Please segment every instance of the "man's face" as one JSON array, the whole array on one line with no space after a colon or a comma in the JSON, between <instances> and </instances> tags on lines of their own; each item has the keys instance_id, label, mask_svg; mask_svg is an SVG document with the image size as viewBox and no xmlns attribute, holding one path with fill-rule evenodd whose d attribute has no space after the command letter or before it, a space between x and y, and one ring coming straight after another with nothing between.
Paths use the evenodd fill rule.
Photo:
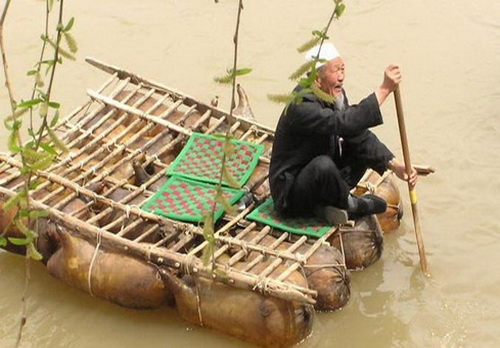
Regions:
<instances>
[{"instance_id":1,"label":"man's face","mask_svg":"<svg viewBox=\"0 0 500 348\"><path fill-rule=\"evenodd\" d=\"M345 76L345 65L343 60L340 56L324 64L318 71L318 78L315 80L321 90L333 96L337 96L342 94L342 89L343 83Z\"/></svg>"}]
</instances>

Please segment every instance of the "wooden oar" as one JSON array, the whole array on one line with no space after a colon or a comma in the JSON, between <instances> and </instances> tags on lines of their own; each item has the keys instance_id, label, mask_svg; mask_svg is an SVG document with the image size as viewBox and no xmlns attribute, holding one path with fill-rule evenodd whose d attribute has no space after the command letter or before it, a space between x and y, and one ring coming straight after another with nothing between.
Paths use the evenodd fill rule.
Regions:
<instances>
[{"instance_id":1,"label":"wooden oar","mask_svg":"<svg viewBox=\"0 0 500 348\"><path fill-rule=\"evenodd\" d=\"M417 195L416 190L408 181L408 185L413 217L416 237L420 260L421 269L426 276L428 276L427 263L426 257L420 225L417 206ZM394 92L395 102L398 120L400 134L403 152L404 161L407 175L410 177L412 170L408 143L401 99L399 87Z\"/></svg>"}]
</instances>

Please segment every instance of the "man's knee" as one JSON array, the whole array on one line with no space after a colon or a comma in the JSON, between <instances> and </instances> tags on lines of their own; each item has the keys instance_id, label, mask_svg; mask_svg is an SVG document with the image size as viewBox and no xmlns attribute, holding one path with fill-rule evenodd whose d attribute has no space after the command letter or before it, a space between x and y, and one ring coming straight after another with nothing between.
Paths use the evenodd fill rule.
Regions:
<instances>
[{"instance_id":1,"label":"man's knee","mask_svg":"<svg viewBox=\"0 0 500 348\"><path fill-rule=\"evenodd\" d=\"M334 175L338 173L338 169L332 158L326 155L322 155L315 158L314 158L311 164L313 165L317 175L325 176L329 176Z\"/></svg>"}]
</instances>

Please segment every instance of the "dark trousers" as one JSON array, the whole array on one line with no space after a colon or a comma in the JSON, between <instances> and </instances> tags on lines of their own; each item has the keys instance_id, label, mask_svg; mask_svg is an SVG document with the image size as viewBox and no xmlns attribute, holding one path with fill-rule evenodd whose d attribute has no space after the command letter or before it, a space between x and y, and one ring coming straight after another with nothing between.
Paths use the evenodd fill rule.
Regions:
<instances>
[{"instance_id":1,"label":"dark trousers","mask_svg":"<svg viewBox=\"0 0 500 348\"><path fill-rule=\"evenodd\" d=\"M325 205L334 206L342 209L346 209L348 205L347 199L350 191L359 181L367 169L366 165L359 163L348 163L339 160L337 165L329 155L321 155L316 157L303 168L296 177L289 196L289 207L285 214L291 216L308 216L312 215L315 207L319 205Z\"/></svg>"}]
</instances>

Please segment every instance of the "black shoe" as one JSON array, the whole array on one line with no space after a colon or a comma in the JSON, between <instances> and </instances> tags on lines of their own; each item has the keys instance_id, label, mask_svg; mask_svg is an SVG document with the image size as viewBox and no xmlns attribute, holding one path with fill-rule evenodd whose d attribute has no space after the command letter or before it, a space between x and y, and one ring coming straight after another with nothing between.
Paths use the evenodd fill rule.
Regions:
<instances>
[{"instance_id":1,"label":"black shoe","mask_svg":"<svg viewBox=\"0 0 500 348\"><path fill-rule=\"evenodd\" d=\"M387 208L387 204L385 200L377 196L370 194L360 196L352 196L355 201L356 199L356 208L352 209L348 209L349 214L355 217L359 217L364 215L379 214L385 212Z\"/></svg>"}]
</instances>

